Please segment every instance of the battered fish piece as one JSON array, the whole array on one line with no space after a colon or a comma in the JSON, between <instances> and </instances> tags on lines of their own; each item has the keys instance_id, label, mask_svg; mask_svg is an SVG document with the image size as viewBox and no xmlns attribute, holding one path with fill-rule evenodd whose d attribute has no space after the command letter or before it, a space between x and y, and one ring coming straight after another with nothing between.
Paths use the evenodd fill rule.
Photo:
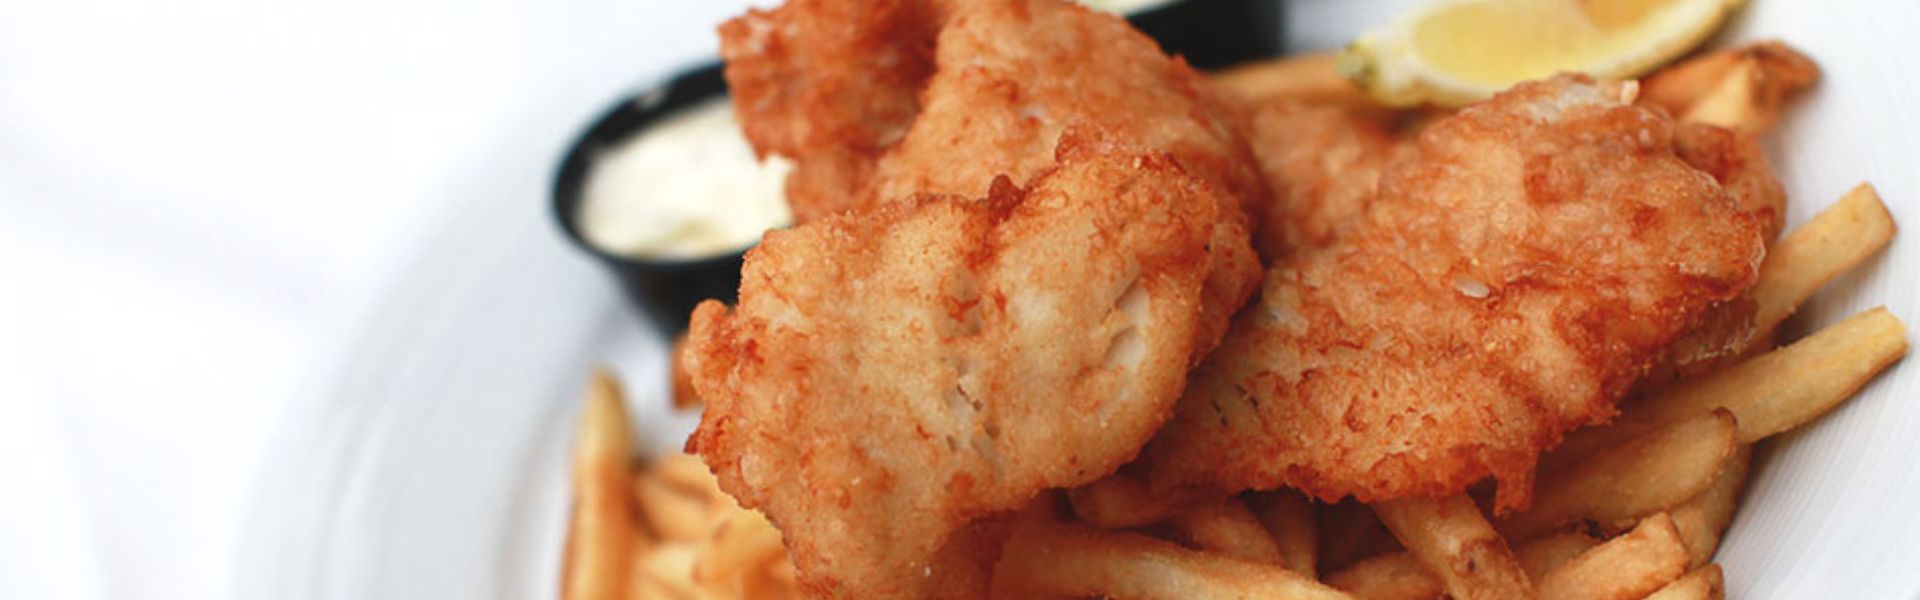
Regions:
<instances>
[{"instance_id":1,"label":"battered fish piece","mask_svg":"<svg viewBox=\"0 0 1920 600\"><path fill-rule=\"evenodd\" d=\"M1054 0L989 0L966 3L798 0L772 12L755 12L722 28L737 109L755 147L799 159L789 192L802 225L769 235L746 259L738 308L709 303L696 310L685 357L694 387L708 407L687 449L703 456L727 491L780 527L804 585L816 596L859 598L979 597L993 556L993 515L1017 508L1042 490L1086 484L1129 462L1171 413L1190 368L1218 343L1234 313L1257 288L1260 270L1243 207L1264 204L1265 189L1231 112L1198 76L1118 18ZM872 110L859 101L862 94L879 95Z\"/></svg>"},{"instance_id":2,"label":"battered fish piece","mask_svg":"<svg viewBox=\"0 0 1920 600\"><path fill-rule=\"evenodd\" d=\"M968 2L795 0L773 11L753 11L721 29L728 79L745 133L758 152L785 155L797 161L786 192L798 222L929 193L978 197L998 175L1022 183L1054 165L1061 138L1070 136L1117 153L1168 153L1188 171L1230 192L1229 200L1251 206L1264 203L1266 193L1234 111L1211 83L1177 59L1169 60L1152 41L1115 16L1058 1L994 0Z\"/></svg>"},{"instance_id":3,"label":"battered fish piece","mask_svg":"<svg viewBox=\"0 0 1920 600\"><path fill-rule=\"evenodd\" d=\"M1384 168L1397 157L1408 153L1412 148L1379 113L1349 105L1287 100L1255 103L1248 138L1271 194L1271 202L1259 209L1258 247L1269 262L1302 250L1328 245L1366 210Z\"/></svg>"},{"instance_id":4,"label":"battered fish piece","mask_svg":"<svg viewBox=\"0 0 1920 600\"><path fill-rule=\"evenodd\" d=\"M773 154L799 159L787 182L787 196L797 223L868 205L869 196L854 191L864 190L879 154L899 142L920 112L919 93L934 72L934 42L946 10L930 0L868 0L862 1L796 0L771 11L754 10L720 27L726 78L744 134L761 157Z\"/></svg>"},{"instance_id":5,"label":"battered fish piece","mask_svg":"<svg viewBox=\"0 0 1920 600\"><path fill-rule=\"evenodd\" d=\"M1240 315L1227 339L1196 373L1175 415L1141 459L1157 487L1208 485L1237 490L1294 486L1328 501L1351 495L1363 502L1457 493L1490 474L1499 480L1496 505L1509 509L1526 505L1536 456L1572 428L1605 420L1628 389L1712 304L1735 297L1752 284L1764 249L1760 218L1745 210L1711 177L1675 156L1674 126L1662 111L1632 105L1632 84L1598 83L1576 75L1521 86L1431 125L1419 135L1412 155L1388 165L1362 219L1326 247L1301 251L1268 271L1260 304Z\"/></svg>"},{"instance_id":6,"label":"battered fish piece","mask_svg":"<svg viewBox=\"0 0 1920 600\"><path fill-rule=\"evenodd\" d=\"M968 592L928 585L938 569L969 569L932 560L951 533L972 520L1018 507L1043 489L1077 485L1103 476L1130 459L1169 415L1202 338L1209 241L1221 217L1220 192L1164 157L1091 155L1072 159L1022 191L1003 179L984 201L929 195L770 234L747 258L738 308L706 302L693 315L687 364L707 409L687 450L701 454L741 504L763 510L782 531L805 585L819 596L902 599Z\"/></svg>"}]
</instances>

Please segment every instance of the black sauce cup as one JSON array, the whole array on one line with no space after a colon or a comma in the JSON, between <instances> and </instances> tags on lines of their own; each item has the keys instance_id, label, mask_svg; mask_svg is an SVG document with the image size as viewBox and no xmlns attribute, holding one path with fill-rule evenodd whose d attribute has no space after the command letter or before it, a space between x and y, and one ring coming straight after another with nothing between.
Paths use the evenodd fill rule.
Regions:
<instances>
[{"instance_id":1,"label":"black sauce cup","mask_svg":"<svg viewBox=\"0 0 1920 600\"><path fill-rule=\"evenodd\" d=\"M1125 15L1131 24L1157 41L1166 53L1185 57L1190 65L1202 70L1217 69L1248 61L1280 55L1284 49L1284 0L1176 0Z\"/></svg>"},{"instance_id":2,"label":"black sauce cup","mask_svg":"<svg viewBox=\"0 0 1920 600\"><path fill-rule=\"evenodd\" d=\"M552 211L561 229L576 245L611 271L629 297L664 334L676 336L687 328L691 310L702 300L716 299L732 304L736 297L746 247L706 257L686 258L646 258L613 253L597 246L582 235L577 221L586 182L596 162L604 152L682 109L725 96L727 91L720 63L711 63L687 70L656 87L625 99L591 125L566 154L552 186ZM662 198L662 202L693 201L689 199Z\"/></svg>"}]
</instances>

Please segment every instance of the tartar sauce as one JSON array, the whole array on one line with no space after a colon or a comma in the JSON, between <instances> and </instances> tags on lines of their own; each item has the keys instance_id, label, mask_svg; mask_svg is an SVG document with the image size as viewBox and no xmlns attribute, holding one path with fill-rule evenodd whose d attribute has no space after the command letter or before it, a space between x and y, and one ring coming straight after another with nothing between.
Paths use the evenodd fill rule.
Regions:
<instances>
[{"instance_id":1,"label":"tartar sauce","mask_svg":"<svg viewBox=\"0 0 1920 600\"><path fill-rule=\"evenodd\" d=\"M577 226L588 242L607 252L639 258L701 258L738 250L755 243L766 230L787 225L792 219L784 198L784 183L792 163L774 156L763 162L757 160L734 119L728 98L723 97L679 110L628 139L601 152L594 160L585 184Z\"/></svg>"},{"instance_id":2,"label":"tartar sauce","mask_svg":"<svg viewBox=\"0 0 1920 600\"><path fill-rule=\"evenodd\" d=\"M1083 4L1091 8L1118 14L1127 15L1160 5L1167 4L1169 0L1079 0Z\"/></svg>"}]
</instances>

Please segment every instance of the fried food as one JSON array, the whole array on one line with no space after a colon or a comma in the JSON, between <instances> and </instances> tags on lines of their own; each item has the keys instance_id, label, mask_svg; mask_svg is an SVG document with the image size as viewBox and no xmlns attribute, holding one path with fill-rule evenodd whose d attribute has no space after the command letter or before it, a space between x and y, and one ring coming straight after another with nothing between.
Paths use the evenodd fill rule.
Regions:
<instances>
[{"instance_id":1,"label":"fried food","mask_svg":"<svg viewBox=\"0 0 1920 600\"><path fill-rule=\"evenodd\" d=\"M641 552L642 543L633 500L628 494L631 477L628 466L634 445L623 394L618 382L608 372L597 370L593 373L573 450L573 491L576 497L562 579L561 597L567 600L620 600L627 595L626 569L633 556Z\"/></svg>"},{"instance_id":2,"label":"fried food","mask_svg":"<svg viewBox=\"0 0 1920 600\"><path fill-rule=\"evenodd\" d=\"M1524 600L1535 597L1531 583L1505 539L1501 538L1470 498L1462 493L1441 499L1409 498L1381 502L1372 506L1379 518L1408 549L1409 553L1439 579L1450 597L1462 600Z\"/></svg>"},{"instance_id":3,"label":"fried food","mask_svg":"<svg viewBox=\"0 0 1920 600\"><path fill-rule=\"evenodd\" d=\"M1736 419L1726 410L1701 413L1589 455L1581 460L1544 474L1536 490L1536 502L1526 511L1509 515L1498 524L1502 533L1512 539L1532 539L1569 525L1596 523L1604 526L1619 522L1630 522L1677 506L1707 491L1738 451Z\"/></svg>"},{"instance_id":4,"label":"fried food","mask_svg":"<svg viewBox=\"0 0 1920 600\"><path fill-rule=\"evenodd\" d=\"M1266 194L1233 113L1212 86L1183 62L1166 58L1154 43L1116 17L1058 1L1002 0L948 3L935 0L871 0L860 2L795 0L773 11L755 11L722 27L723 56L743 128L758 152L789 156L798 161L787 192L798 222L929 193L979 197L998 175L1022 184L1055 164L1062 137L1115 152L1169 153L1187 170L1229 192L1229 199L1254 204Z\"/></svg>"},{"instance_id":5,"label":"fried food","mask_svg":"<svg viewBox=\"0 0 1920 600\"><path fill-rule=\"evenodd\" d=\"M1352 597L1302 574L1268 563L1247 561L1216 553L1196 551L1134 533L1099 530L1082 524L1059 523L1043 518L1022 518L1017 524L995 571L992 598L1002 599L1103 597L1157 600L1277 598L1292 600L1344 600Z\"/></svg>"},{"instance_id":6,"label":"fried food","mask_svg":"<svg viewBox=\"0 0 1920 600\"><path fill-rule=\"evenodd\" d=\"M1190 368L1213 347L1258 280L1244 207L1264 202L1265 189L1229 108L1203 79L1116 17L1053 0L1000 0L966 3L796 0L774 11L752 13L722 27L729 76L745 131L758 150L794 156L799 163L789 191L801 226L772 234L747 256L737 310L711 302L695 311L685 358L696 393L708 406L690 443L745 506L761 509L786 535L804 586L820 596L869 598L968 595L992 559L947 546L996 547L976 535L949 542L967 523L1018 507L1042 489L1088 484L1131 459L1171 411Z\"/></svg>"},{"instance_id":7,"label":"fried food","mask_svg":"<svg viewBox=\"0 0 1920 600\"><path fill-rule=\"evenodd\" d=\"M1196 352L1204 279L1205 246L1218 215L1208 187L1162 159L1104 157L1065 164L1026 191L1005 187L985 202L932 196L772 234L747 259L738 308L706 303L694 313L688 366L708 408L688 448L701 454L744 505L762 509L785 531L804 581L821 594L872 597L926 594L914 587L948 533L975 517L1017 507L1040 489L1078 485L1109 473L1131 457L1167 416Z\"/></svg>"},{"instance_id":8,"label":"fried food","mask_svg":"<svg viewBox=\"0 0 1920 600\"><path fill-rule=\"evenodd\" d=\"M797 0L772 11L754 10L720 27L725 74L743 132L760 156L774 154L799 159L788 179L787 195L797 223L865 205L865 195L850 193L870 179L874 160L887 148L900 140L919 112L919 90L933 73L933 41L941 20L941 9L928 0L875 0L848 2Z\"/></svg>"},{"instance_id":9,"label":"fried food","mask_svg":"<svg viewBox=\"0 0 1920 600\"><path fill-rule=\"evenodd\" d=\"M1662 70L1646 78L1641 102L1664 108L1671 114L1692 122L1706 123L1751 133L1763 131L1776 121L1785 103L1794 96L1814 85L1820 77L1820 69L1809 57L1777 40L1768 40L1708 54Z\"/></svg>"},{"instance_id":10,"label":"fried food","mask_svg":"<svg viewBox=\"0 0 1920 600\"><path fill-rule=\"evenodd\" d=\"M1218 351L1196 373L1173 419L1146 452L1150 478L1159 486L1208 485L1232 489L1269 489L1287 484L1329 501L1351 494L1364 501L1453 494L1492 474L1500 480L1497 504L1505 510L1526 505L1536 455L1574 427L1605 420L1638 376L1712 304L1735 297L1753 283L1763 248L1760 226L1717 182L1674 155L1673 123L1661 112L1632 105L1631 86L1566 76L1522 86L1427 126L1409 157L1389 163L1363 216L1331 245L1294 254L1269 270L1259 307L1244 312Z\"/></svg>"},{"instance_id":11,"label":"fried food","mask_svg":"<svg viewBox=\"0 0 1920 600\"><path fill-rule=\"evenodd\" d=\"M1632 598L1644 598L1683 576L1688 570L1688 553L1671 519L1665 512L1644 519L1632 530L1597 546L1541 576L1537 585L1540 597L1572 600Z\"/></svg>"},{"instance_id":12,"label":"fried food","mask_svg":"<svg viewBox=\"0 0 1920 600\"><path fill-rule=\"evenodd\" d=\"M1409 153L1413 145L1404 142L1387 120L1370 111L1345 104L1286 100L1256 104L1252 111L1248 136L1271 194L1271 201L1257 210L1259 248L1263 256L1274 261L1297 251L1327 246L1365 212L1384 168L1395 158Z\"/></svg>"}]
</instances>

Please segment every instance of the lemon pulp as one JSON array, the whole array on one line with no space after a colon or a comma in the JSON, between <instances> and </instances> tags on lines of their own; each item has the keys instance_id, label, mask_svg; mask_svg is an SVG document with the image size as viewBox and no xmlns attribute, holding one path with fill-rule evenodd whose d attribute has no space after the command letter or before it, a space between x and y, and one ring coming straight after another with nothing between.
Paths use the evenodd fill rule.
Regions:
<instances>
[{"instance_id":1,"label":"lemon pulp","mask_svg":"<svg viewBox=\"0 0 1920 600\"><path fill-rule=\"evenodd\" d=\"M1578 71L1604 77L1635 76L1685 52L1713 32L1740 0L1444 0L1433 2L1398 21L1395 26L1366 36L1349 51L1357 69L1349 69L1383 100L1402 104L1420 99L1455 104L1482 97L1521 81L1543 78L1562 71Z\"/></svg>"}]
</instances>

